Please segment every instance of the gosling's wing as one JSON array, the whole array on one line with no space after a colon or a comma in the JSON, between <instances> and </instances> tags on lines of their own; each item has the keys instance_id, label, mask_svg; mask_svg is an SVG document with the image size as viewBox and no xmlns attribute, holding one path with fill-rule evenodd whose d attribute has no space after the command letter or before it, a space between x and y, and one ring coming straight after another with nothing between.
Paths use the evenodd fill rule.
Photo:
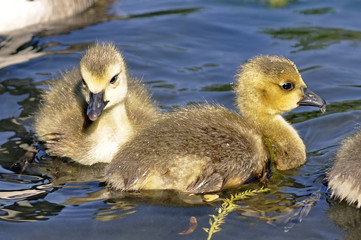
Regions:
<instances>
[{"instance_id":1,"label":"gosling's wing","mask_svg":"<svg viewBox=\"0 0 361 240\"><path fill-rule=\"evenodd\" d=\"M51 155L62 156L69 156L69 152L74 151L79 144L82 146L82 130L85 123L84 121L85 110L84 112L85 101L81 96L82 92L81 83L81 78L79 70L75 69L71 71L64 73L62 77L51 82L50 90L45 92L42 97L42 103L36 116L35 115L34 126L35 132L38 140L44 144L48 150L47 152Z\"/></svg>"},{"instance_id":2,"label":"gosling's wing","mask_svg":"<svg viewBox=\"0 0 361 240\"><path fill-rule=\"evenodd\" d=\"M207 175L203 175L198 178L197 180L187 187L186 192L193 193L200 193L213 192L220 191L222 188L224 183L224 179L223 178L219 173L214 172L212 173Z\"/></svg>"},{"instance_id":3,"label":"gosling's wing","mask_svg":"<svg viewBox=\"0 0 361 240\"><path fill-rule=\"evenodd\" d=\"M106 174L106 180L110 185L113 189L124 191L133 190L137 190L141 189L141 187L149 172L149 169L140 165L133 161L128 161L118 154L109 165Z\"/></svg>"}]
</instances>

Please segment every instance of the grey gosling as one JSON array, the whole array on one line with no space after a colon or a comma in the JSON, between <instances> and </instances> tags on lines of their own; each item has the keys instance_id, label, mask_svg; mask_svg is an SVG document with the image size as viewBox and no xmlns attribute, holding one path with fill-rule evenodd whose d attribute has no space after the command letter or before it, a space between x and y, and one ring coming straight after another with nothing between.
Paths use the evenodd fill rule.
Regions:
<instances>
[{"instance_id":1,"label":"grey gosling","mask_svg":"<svg viewBox=\"0 0 361 240\"><path fill-rule=\"evenodd\" d=\"M361 206L361 188L360 184L361 174L361 131L352 136L344 140L340 149L338 150L334 164L334 165L327 175L328 181L328 186L331 191L331 196L338 198L347 202L351 205L356 204L359 209Z\"/></svg>"},{"instance_id":2,"label":"grey gosling","mask_svg":"<svg viewBox=\"0 0 361 240\"><path fill-rule=\"evenodd\" d=\"M79 67L65 73L61 78L56 80L53 86L44 94L41 106L34 123L35 133L39 141L44 143L49 155L61 157L67 157L82 164L89 165L99 162L110 162L120 147L130 139L134 134L151 120L158 115L158 111L146 90L139 81L130 78L123 57L112 43L97 44L89 49L81 59Z\"/></svg>"},{"instance_id":3,"label":"grey gosling","mask_svg":"<svg viewBox=\"0 0 361 240\"><path fill-rule=\"evenodd\" d=\"M190 193L201 193L217 191L227 188L239 186L252 178L263 178L270 159L270 151L265 141L270 142L274 153L275 165L278 170L285 170L298 167L305 163L306 156L305 145L296 131L281 115L301 105L325 106L325 101L309 90L303 81L294 63L286 58L275 56L260 56L252 59L243 65L236 77L237 82L235 86L237 105L244 117L221 106L208 106L183 109L178 112L167 114L125 144L123 149L117 153L107 169L106 180L113 189L125 191L130 190L153 189L172 189Z\"/></svg>"}]
</instances>

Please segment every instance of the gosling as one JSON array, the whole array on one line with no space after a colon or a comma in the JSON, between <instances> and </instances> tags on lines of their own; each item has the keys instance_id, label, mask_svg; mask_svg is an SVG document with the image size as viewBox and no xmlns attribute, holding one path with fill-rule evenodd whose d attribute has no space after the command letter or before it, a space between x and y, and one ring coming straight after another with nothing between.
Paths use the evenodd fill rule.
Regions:
<instances>
[{"instance_id":1,"label":"gosling","mask_svg":"<svg viewBox=\"0 0 361 240\"><path fill-rule=\"evenodd\" d=\"M97 44L87 51L80 61L80 66L62 75L46 93L42 96L43 100L39 111L35 117L34 125L35 133L39 141L45 144L47 154L52 156L65 157L85 165L90 165L100 162L110 162L118 150L139 130L159 114L155 105L147 91L139 81L129 77L126 65L121 54L113 44L109 43Z\"/></svg>"},{"instance_id":2,"label":"gosling","mask_svg":"<svg viewBox=\"0 0 361 240\"><path fill-rule=\"evenodd\" d=\"M276 56L259 56L252 59L243 65L236 77L237 82L235 86L237 105L243 117L221 106L208 106L183 109L178 112L166 114L160 120L156 121L148 128L138 134L119 151L107 168L106 179L111 188L124 191L129 190L154 189L172 189L193 194L218 191L228 188L235 187L255 178L260 180L264 179L271 157L268 145L270 145L274 156L275 167L279 170L285 170L299 167L306 162L305 145L296 131L281 115L301 105L309 105L325 108L326 102L308 89L294 63L288 59Z\"/></svg>"},{"instance_id":3,"label":"gosling","mask_svg":"<svg viewBox=\"0 0 361 240\"><path fill-rule=\"evenodd\" d=\"M346 201L350 205L356 204L357 208L361 208L361 189L360 185L361 173L361 148L360 150L361 142L361 130L359 132L343 141L341 147L337 152L335 161L334 165L327 175L328 181L328 186L331 191L332 196Z\"/></svg>"}]
</instances>

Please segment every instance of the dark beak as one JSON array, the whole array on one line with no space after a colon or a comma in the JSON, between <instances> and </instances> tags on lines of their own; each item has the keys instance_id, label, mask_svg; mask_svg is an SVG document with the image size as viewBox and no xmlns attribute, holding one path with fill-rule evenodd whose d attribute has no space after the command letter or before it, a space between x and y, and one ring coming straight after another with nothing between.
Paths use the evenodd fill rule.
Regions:
<instances>
[{"instance_id":1,"label":"dark beak","mask_svg":"<svg viewBox=\"0 0 361 240\"><path fill-rule=\"evenodd\" d=\"M96 121L98 118L102 113L104 108L108 102L105 102L103 97L104 95L104 91L102 91L100 92L95 94L91 92L90 91L90 96L86 114L91 121Z\"/></svg>"},{"instance_id":2,"label":"dark beak","mask_svg":"<svg viewBox=\"0 0 361 240\"><path fill-rule=\"evenodd\" d=\"M304 96L298 103L299 105L308 106L315 106L321 108L321 109L326 107L326 102L319 96L310 90L306 88L302 90L304 91Z\"/></svg>"}]
</instances>

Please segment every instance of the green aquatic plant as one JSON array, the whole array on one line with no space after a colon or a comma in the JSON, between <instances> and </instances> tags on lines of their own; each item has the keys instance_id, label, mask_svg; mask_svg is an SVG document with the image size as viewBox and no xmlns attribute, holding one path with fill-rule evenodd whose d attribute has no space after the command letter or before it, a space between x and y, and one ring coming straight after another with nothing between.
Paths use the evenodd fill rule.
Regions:
<instances>
[{"instance_id":1,"label":"green aquatic plant","mask_svg":"<svg viewBox=\"0 0 361 240\"><path fill-rule=\"evenodd\" d=\"M229 213L236 209L239 206L234 202L239 201L251 197L259 193L261 193L269 191L269 189L267 188L261 187L260 189L248 190L238 193L234 195L231 194L230 197L225 199L222 204L218 209L218 215L210 215L211 219L209 220L210 228L203 228L203 230L207 232L208 236L207 240L211 239L214 233L218 232L221 230L220 225L224 223L225 223L225 219Z\"/></svg>"}]
</instances>

